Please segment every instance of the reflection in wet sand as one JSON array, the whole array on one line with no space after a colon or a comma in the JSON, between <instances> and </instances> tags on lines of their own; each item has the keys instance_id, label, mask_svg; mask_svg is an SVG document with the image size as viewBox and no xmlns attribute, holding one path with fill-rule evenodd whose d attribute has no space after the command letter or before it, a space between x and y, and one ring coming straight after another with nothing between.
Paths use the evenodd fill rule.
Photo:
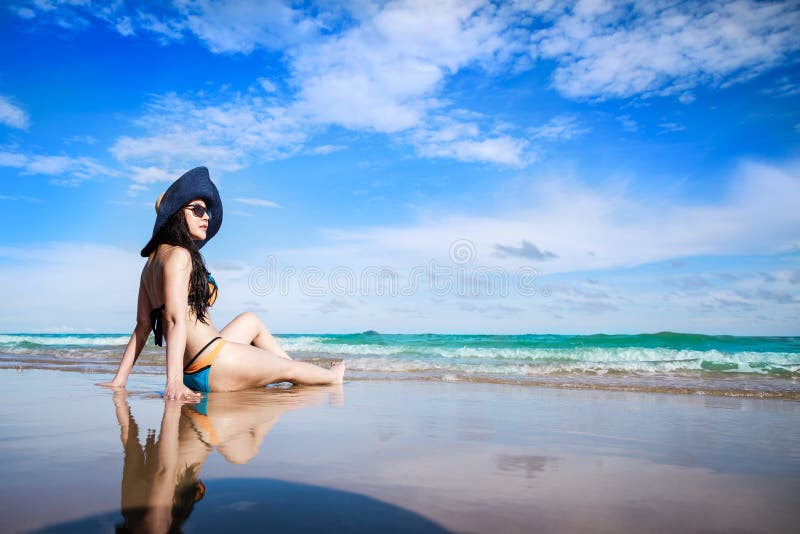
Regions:
<instances>
[{"instance_id":1,"label":"reflection in wet sand","mask_svg":"<svg viewBox=\"0 0 800 534\"><path fill-rule=\"evenodd\" d=\"M501 454L496 456L497 466L498 471L503 472L524 472L526 478L530 479L535 477L537 472L543 472L547 464L557 462L559 458L553 457L529 455L521 455Z\"/></svg>"},{"instance_id":2,"label":"reflection in wet sand","mask_svg":"<svg viewBox=\"0 0 800 534\"><path fill-rule=\"evenodd\" d=\"M93 515L51 525L34 532L108 532L113 525L118 532L250 532L267 528L274 531L315 532L327 531L357 533L390 532L422 534L441 534L449 532L431 519L399 506L347 490L271 478L258 468L258 462L252 462L247 478L234 477L202 479L203 466L215 450L231 464L246 464L256 458L267 436L286 412L303 409L325 402L335 405L344 405L342 385L318 387L269 388L232 393L211 393L199 405L182 405L176 401L164 401L159 431L147 430L143 437L124 390L115 391L113 398L124 454L121 494L121 523L118 511ZM313 434L313 430L304 432L306 441L318 443L327 436Z\"/></svg>"},{"instance_id":3,"label":"reflection in wet sand","mask_svg":"<svg viewBox=\"0 0 800 534\"><path fill-rule=\"evenodd\" d=\"M133 415L124 390L115 391L113 399L124 451L124 461L121 491L121 506L124 523L117 528L123 532L161 532L178 531L191 514L196 503L205 497L206 485L199 479L202 466L215 448L232 464L245 464L256 456L266 436L284 413L310 406L328 399L337 405L343 402L342 386L319 388L265 389L228 393L211 393L196 405L166 401L158 437L153 429L147 431L143 447L140 443L140 430Z\"/></svg>"}]
</instances>

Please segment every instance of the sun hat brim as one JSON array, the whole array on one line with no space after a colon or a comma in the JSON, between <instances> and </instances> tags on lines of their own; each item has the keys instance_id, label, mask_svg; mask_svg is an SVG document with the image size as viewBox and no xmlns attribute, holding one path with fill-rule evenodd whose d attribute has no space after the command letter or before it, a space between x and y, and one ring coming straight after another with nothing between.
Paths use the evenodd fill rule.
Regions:
<instances>
[{"instance_id":1,"label":"sun hat brim","mask_svg":"<svg viewBox=\"0 0 800 534\"><path fill-rule=\"evenodd\" d=\"M182 208L193 199L202 198L211 214L205 240L195 240L198 249L202 248L209 240L215 236L221 227L223 216L222 202L216 187L210 178L208 168L200 166L188 171L174 182L170 186L162 196L157 209L157 215L151 238L141 251L141 257L148 257L156 247L155 238L159 231L176 212Z\"/></svg>"}]
</instances>

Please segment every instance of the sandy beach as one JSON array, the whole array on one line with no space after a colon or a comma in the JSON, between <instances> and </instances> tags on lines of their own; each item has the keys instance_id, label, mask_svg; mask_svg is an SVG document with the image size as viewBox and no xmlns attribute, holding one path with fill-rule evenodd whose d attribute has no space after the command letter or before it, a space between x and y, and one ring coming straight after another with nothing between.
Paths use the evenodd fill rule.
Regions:
<instances>
[{"instance_id":1,"label":"sandy beach","mask_svg":"<svg viewBox=\"0 0 800 534\"><path fill-rule=\"evenodd\" d=\"M800 403L785 400L602 391L572 391L506 384L403 381L350 381L336 388L271 387L247 392L210 394L199 407L165 403L160 397L161 377L135 375L125 393L95 387L104 374L0 369L1 466L0 529L4 532L107 532L122 524L136 531L154 523L191 532L250 531L256 528L286 528L292 531L397 532L625 532L657 531L716 532L791 532L799 517L795 498L800 492Z\"/></svg>"}]
</instances>

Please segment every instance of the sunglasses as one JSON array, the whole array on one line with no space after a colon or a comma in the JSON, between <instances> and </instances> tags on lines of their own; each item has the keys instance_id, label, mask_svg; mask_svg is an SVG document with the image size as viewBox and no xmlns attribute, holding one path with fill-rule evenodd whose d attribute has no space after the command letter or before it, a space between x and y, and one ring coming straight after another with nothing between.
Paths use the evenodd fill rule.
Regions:
<instances>
[{"instance_id":1,"label":"sunglasses","mask_svg":"<svg viewBox=\"0 0 800 534\"><path fill-rule=\"evenodd\" d=\"M193 213L196 217L201 218L207 214L211 220L212 215L211 211L205 207L201 205L197 204L191 204L186 206L185 205L185 209L191 209Z\"/></svg>"}]
</instances>

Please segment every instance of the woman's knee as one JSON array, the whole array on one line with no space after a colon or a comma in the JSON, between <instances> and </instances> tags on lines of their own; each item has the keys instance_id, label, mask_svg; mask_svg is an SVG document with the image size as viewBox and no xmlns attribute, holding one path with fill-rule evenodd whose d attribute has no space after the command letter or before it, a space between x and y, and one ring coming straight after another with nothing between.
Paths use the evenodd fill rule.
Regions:
<instances>
[{"instance_id":1,"label":"woman's knee","mask_svg":"<svg viewBox=\"0 0 800 534\"><path fill-rule=\"evenodd\" d=\"M244 323L251 323L255 317L255 314L251 312L242 312L235 317L233 321Z\"/></svg>"},{"instance_id":2,"label":"woman's knee","mask_svg":"<svg viewBox=\"0 0 800 534\"><path fill-rule=\"evenodd\" d=\"M247 311L242 313L237 316L237 319L244 321L251 325L259 331L266 331L266 328L263 322L259 316L252 312Z\"/></svg>"}]
</instances>

